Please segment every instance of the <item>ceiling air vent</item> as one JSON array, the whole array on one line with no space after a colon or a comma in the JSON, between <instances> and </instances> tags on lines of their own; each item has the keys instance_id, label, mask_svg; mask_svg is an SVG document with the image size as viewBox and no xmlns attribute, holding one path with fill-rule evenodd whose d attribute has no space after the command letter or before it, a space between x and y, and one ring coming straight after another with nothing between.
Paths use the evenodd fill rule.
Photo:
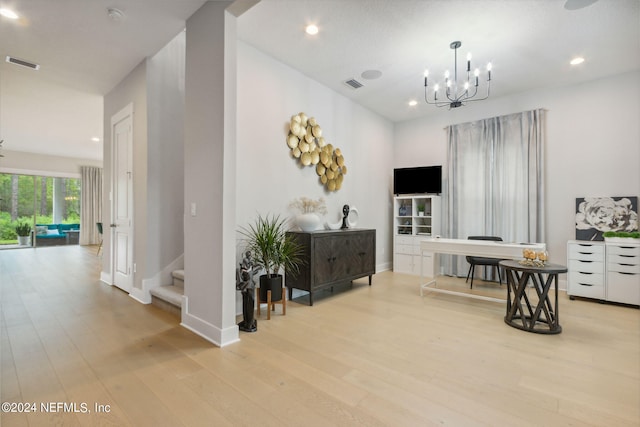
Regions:
<instances>
[{"instance_id":1,"label":"ceiling air vent","mask_svg":"<svg viewBox=\"0 0 640 427\"><path fill-rule=\"evenodd\" d=\"M363 84L354 79L350 79L350 80L345 81L345 85L346 84L354 89L357 89L363 86Z\"/></svg>"},{"instance_id":2,"label":"ceiling air vent","mask_svg":"<svg viewBox=\"0 0 640 427\"><path fill-rule=\"evenodd\" d=\"M6 62L21 66L35 70L39 70L40 66L40 65L32 63L16 58L10 56L6 56Z\"/></svg>"}]
</instances>

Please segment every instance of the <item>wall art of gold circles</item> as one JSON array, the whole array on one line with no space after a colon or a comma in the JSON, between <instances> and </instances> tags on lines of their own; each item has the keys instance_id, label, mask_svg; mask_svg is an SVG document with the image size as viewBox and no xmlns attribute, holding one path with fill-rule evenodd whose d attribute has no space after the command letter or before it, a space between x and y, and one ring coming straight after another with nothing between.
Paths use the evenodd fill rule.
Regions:
<instances>
[{"instance_id":1,"label":"wall art of gold circles","mask_svg":"<svg viewBox=\"0 0 640 427\"><path fill-rule=\"evenodd\" d=\"M291 155L303 166L315 167L316 172L322 185L330 192L337 191L341 188L347 169L341 150L328 143L322 135L322 129L315 119L307 116L304 112L300 113L291 117L289 128L289 132L286 139Z\"/></svg>"}]
</instances>

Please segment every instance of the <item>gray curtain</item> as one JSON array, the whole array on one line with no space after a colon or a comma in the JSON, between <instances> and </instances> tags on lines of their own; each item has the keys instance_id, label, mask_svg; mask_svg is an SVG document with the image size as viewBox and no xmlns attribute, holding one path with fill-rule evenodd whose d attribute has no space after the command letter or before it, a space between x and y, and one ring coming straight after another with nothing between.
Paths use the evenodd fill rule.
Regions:
<instances>
[{"instance_id":1,"label":"gray curtain","mask_svg":"<svg viewBox=\"0 0 640 427\"><path fill-rule=\"evenodd\" d=\"M483 235L500 236L506 242L545 242L544 199L544 151L545 111L540 109L461 124L448 127L448 151L446 181L443 190L443 237L465 239L472 235ZM469 268L464 257L441 256L441 273L465 277Z\"/></svg>"},{"instance_id":2,"label":"gray curtain","mask_svg":"<svg viewBox=\"0 0 640 427\"><path fill-rule=\"evenodd\" d=\"M96 223L102 221L102 169L95 167L81 166L81 189L82 193L81 200L81 229L79 241L80 245L87 245L98 244L101 239L98 232Z\"/></svg>"}]
</instances>

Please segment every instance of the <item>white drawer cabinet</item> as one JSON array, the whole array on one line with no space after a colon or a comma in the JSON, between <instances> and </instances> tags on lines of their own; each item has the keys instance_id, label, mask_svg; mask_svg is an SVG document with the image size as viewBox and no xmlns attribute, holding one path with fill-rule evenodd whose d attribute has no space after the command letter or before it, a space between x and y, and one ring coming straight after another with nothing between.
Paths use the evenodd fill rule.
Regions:
<instances>
[{"instance_id":1,"label":"white drawer cabinet","mask_svg":"<svg viewBox=\"0 0 640 427\"><path fill-rule=\"evenodd\" d=\"M605 249L604 244L595 242L589 243L569 243L568 248L569 259L585 261L599 261L604 262L604 257Z\"/></svg>"},{"instance_id":2,"label":"white drawer cabinet","mask_svg":"<svg viewBox=\"0 0 640 427\"><path fill-rule=\"evenodd\" d=\"M570 241L568 244L568 280L567 293L571 296L577 296L605 300L605 247L603 242L586 242Z\"/></svg>"},{"instance_id":3,"label":"white drawer cabinet","mask_svg":"<svg viewBox=\"0 0 640 427\"><path fill-rule=\"evenodd\" d=\"M640 245L634 245L618 243L606 243L607 278L607 300L617 302L636 305L640 305Z\"/></svg>"},{"instance_id":4,"label":"white drawer cabinet","mask_svg":"<svg viewBox=\"0 0 640 427\"><path fill-rule=\"evenodd\" d=\"M568 261L569 267L571 270L584 273L603 274L605 270L604 255L602 261L589 261L573 259Z\"/></svg>"},{"instance_id":5,"label":"white drawer cabinet","mask_svg":"<svg viewBox=\"0 0 640 427\"><path fill-rule=\"evenodd\" d=\"M640 244L612 243L599 242L569 241L567 250L568 278L567 292L571 297L577 296L635 305L640 305Z\"/></svg>"}]
</instances>

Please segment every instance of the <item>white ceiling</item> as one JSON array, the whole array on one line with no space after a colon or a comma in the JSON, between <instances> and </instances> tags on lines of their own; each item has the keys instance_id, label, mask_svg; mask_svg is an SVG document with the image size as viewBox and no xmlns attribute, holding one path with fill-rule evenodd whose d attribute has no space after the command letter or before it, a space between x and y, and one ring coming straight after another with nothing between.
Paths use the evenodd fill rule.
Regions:
<instances>
[{"instance_id":1,"label":"white ceiling","mask_svg":"<svg viewBox=\"0 0 640 427\"><path fill-rule=\"evenodd\" d=\"M5 150L21 151L90 159L102 159L102 143L90 141L93 136L103 137L102 98L146 57L153 55L184 28L186 19L204 4L205 0L0 0L0 7L9 7L21 17L16 22L0 16L0 136ZM42 67L35 71L4 62L7 55L38 64ZM116 7L124 13L124 20L117 22L110 19L107 12L109 7Z\"/></svg>"},{"instance_id":2,"label":"white ceiling","mask_svg":"<svg viewBox=\"0 0 640 427\"><path fill-rule=\"evenodd\" d=\"M263 0L239 18L238 32L241 39L329 87L393 121L402 121L442 110L424 104L423 71L428 66L434 76L453 66L453 52L448 45L455 40L461 40L460 62L469 50L479 67L490 60L493 64L492 98L533 89L578 83L640 69L640 0L338 0ZM152 55L183 28L185 21L205 0L0 0L0 7L12 6L22 18L15 22L0 17L0 56L10 55L41 64L41 70L36 72L2 62L0 66L0 139L5 139L5 150L32 151L86 158L101 158L101 144L92 143L89 138L102 135L102 97L147 56ZM118 23L108 19L107 7L117 7L125 13L124 21ZM321 29L317 36L307 36L303 30L306 23L314 23ZM363 79L360 74L367 70L380 70L383 76L375 80ZM567 62L578 54L587 59L581 66L571 67ZM356 91L343 83L352 77L365 85ZM420 102L414 108L407 105L412 98Z\"/></svg>"}]
</instances>

